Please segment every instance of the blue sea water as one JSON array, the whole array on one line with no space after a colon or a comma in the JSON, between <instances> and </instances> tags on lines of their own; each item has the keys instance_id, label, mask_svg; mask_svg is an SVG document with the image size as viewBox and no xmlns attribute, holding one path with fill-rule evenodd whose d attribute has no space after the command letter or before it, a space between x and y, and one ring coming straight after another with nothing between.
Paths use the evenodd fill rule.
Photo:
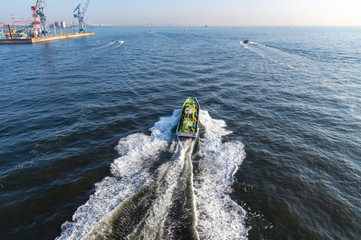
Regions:
<instances>
[{"instance_id":1,"label":"blue sea water","mask_svg":"<svg viewBox=\"0 0 361 240\"><path fill-rule=\"evenodd\" d=\"M110 27L90 29L96 32L93 37L32 45L0 45L0 239L274 239L360 239L361 235L361 40L361 29L354 27ZM188 150L181 149L176 141L175 128L182 104L188 96L196 96L201 106L199 139ZM242 44L243 39L251 40L251 44Z\"/></svg>"}]
</instances>

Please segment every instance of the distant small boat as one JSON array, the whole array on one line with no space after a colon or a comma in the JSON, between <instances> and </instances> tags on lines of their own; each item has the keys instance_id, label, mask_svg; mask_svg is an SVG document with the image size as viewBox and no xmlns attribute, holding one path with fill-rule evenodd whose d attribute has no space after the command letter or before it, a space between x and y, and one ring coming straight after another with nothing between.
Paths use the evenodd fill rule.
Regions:
<instances>
[{"instance_id":1,"label":"distant small boat","mask_svg":"<svg viewBox=\"0 0 361 240\"><path fill-rule=\"evenodd\" d=\"M124 44L124 41L118 40L116 40L115 43L123 45L121 44Z\"/></svg>"},{"instance_id":2,"label":"distant small boat","mask_svg":"<svg viewBox=\"0 0 361 240\"><path fill-rule=\"evenodd\" d=\"M246 44L250 44L250 41L248 40L243 40L243 42L241 43Z\"/></svg>"},{"instance_id":3,"label":"distant small boat","mask_svg":"<svg viewBox=\"0 0 361 240\"><path fill-rule=\"evenodd\" d=\"M198 136L199 118L199 104L197 99L193 97L189 97L184 103L182 108L182 112L180 118L178 122L176 133L179 139L180 137L185 138L195 138Z\"/></svg>"}]
</instances>

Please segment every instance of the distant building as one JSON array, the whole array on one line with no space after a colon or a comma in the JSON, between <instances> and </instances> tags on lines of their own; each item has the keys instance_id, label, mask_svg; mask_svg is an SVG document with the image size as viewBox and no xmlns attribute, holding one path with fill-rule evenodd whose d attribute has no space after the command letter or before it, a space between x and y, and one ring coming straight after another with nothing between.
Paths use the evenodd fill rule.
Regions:
<instances>
[{"instance_id":1,"label":"distant building","mask_svg":"<svg viewBox=\"0 0 361 240\"><path fill-rule=\"evenodd\" d=\"M67 26L65 21L57 21L54 23L55 27L60 28L66 28Z\"/></svg>"}]
</instances>

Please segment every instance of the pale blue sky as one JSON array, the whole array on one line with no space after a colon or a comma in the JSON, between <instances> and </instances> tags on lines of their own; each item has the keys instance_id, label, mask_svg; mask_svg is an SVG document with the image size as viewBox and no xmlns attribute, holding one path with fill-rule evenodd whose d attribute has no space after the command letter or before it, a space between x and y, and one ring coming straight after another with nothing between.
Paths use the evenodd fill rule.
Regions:
<instances>
[{"instance_id":1,"label":"pale blue sky","mask_svg":"<svg viewBox=\"0 0 361 240\"><path fill-rule=\"evenodd\" d=\"M184 0L180 1L164 0L133 0L129 1L109 0L91 0L87 13L85 17L86 22L96 24L101 23L119 25L187 25L227 25L231 26L246 25L312 25L361 26L361 0L247 0ZM60 20L64 20L68 22L75 21L71 14L75 8L80 2L85 3L85 0L48 0L47 11L49 22ZM0 21L10 23L10 12L18 19L21 13L24 19L31 16L30 6L35 5L37 0L2 0L0 11Z\"/></svg>"}]
</instances>

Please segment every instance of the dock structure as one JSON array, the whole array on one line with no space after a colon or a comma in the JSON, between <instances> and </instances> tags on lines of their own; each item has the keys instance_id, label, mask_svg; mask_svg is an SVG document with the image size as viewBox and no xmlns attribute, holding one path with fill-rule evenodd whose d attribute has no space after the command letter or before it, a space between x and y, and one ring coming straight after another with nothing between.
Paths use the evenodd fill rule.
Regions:
<instances>
[{"instance_id":1,"label":"dock structure","mask_svg":"<svg viewBox=\"0 0 361 240\"><path fill-rule=\"evenodd\" d=\"M63 34L62 28L60 28L60 35L56 35L55 25L54 28L55 35L51 34L47 20L46 13L45 9L47 5L47 0L37 0L36 5L31 7L33 19L30 31L27 24L26 26L20 25L12 25L8 24L6 25L0 24L0 44L32 44L63 40L75 38L86 37L94 35L95 33L86 31L86 25L84 21L84 15L88 7L90 0L87 0L83 9L80 8L81 4L80 3L74 11L74 17L79 20L79 33L69 33ZM12 26L16 27L21 28L20 30L14 29L12 31Z\"/></svg>"},{"instance_id":2,"label":"dock structure","mask_svg":"<svg viewBox=\"0 0 361 240\"><path fill-rule=\"evenodd\" d=\"M84 32L80 33L72 33L60 35L50 36L38 37L24 38L14 39L16 38L10 39L0 39L0 44L32 44L49 42L75 38L86 37L91 36L95 34L94 32Z\"/></svg>"}]
</instances>

